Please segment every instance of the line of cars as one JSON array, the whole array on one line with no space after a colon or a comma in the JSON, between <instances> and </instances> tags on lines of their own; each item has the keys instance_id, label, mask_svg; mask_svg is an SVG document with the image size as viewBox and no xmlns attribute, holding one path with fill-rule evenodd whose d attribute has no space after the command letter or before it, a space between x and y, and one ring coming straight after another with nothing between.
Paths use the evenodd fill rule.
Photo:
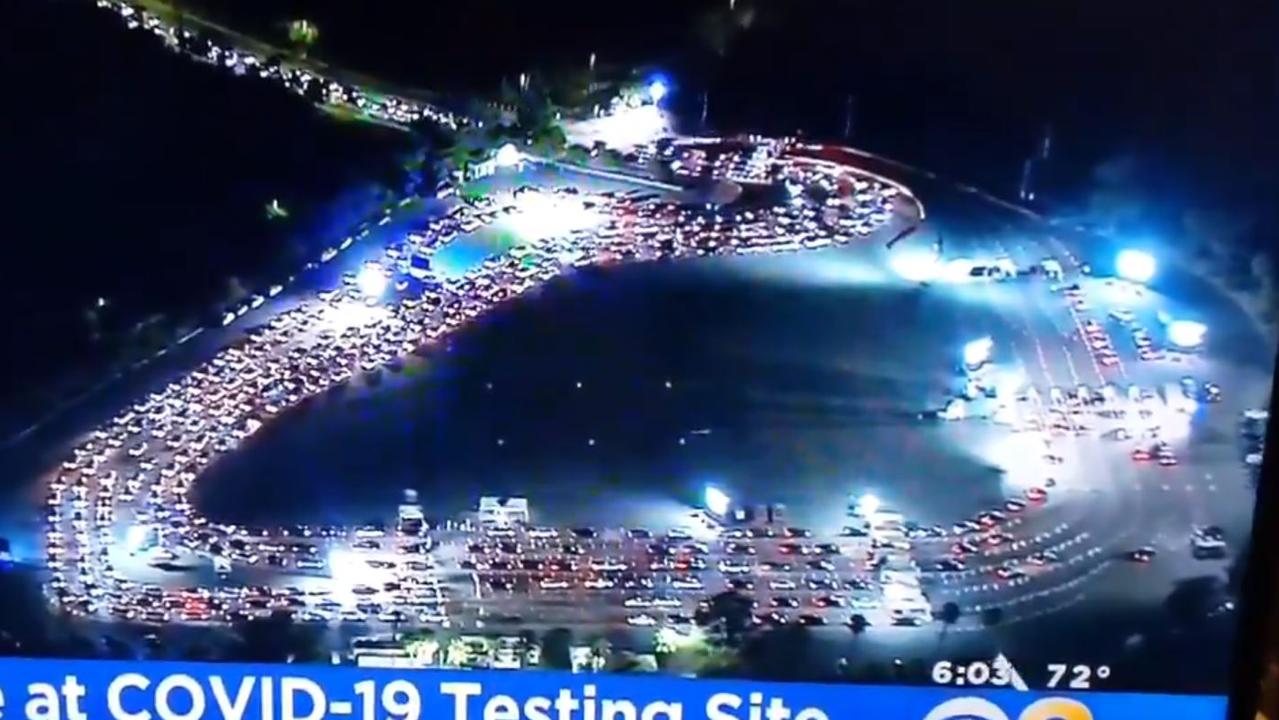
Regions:
<instances>
[{"instance_id":1,"label":"line of cars","mask_svg":"<svg viewBox=\"0 0 1279 720\"><path fill-rule=\"evenodd\" d=\"M275 80L291 91L315 101L345 106L381 120L409 124L427 119L453 129L466 121L452 113L415 100L384 94L369 94L358 86L341 82L286 63L276 56L264 57L243 49L217 43L188 26L177 27L167 24L158 16L125 0L97 0L97 6L115 12L129 28L150 32L161 38L167 46L194 59L228 69L238 75L252 73L260 78Z\"/></svg>"},{"instance_id":2,"label":"line of cars","mask_svg":"<svg viewBox=\"0 0 1279 720\"><path fill-rule=\"evenodd\" d=\"M504 539L470 542L460 566L476 573L477 581L490 592L519 594L526 608L535 609L539 602L558 604L570 593L581 591L598 596L603 604L621 604L629 624L647 626L659 622L656 611L673 624L687 619L679 613L697 599L722 590L735 590L744 594L767 593L754 599L755 607L767 606L769 611L760 615L760 621L785 622L788 609L800 609L818 619L797 619L808 624L824 624L820 611L826 609L879 606L867 598L876 594L873 584L863 574L841 575L830 559L842 553L835 543L811 542L812 533L804 528L728 528L717 543L692 541L685 533L669 533L659 539L646 529L633 529L620 538L603 538L590 529L575 529L570 535L545 528L529 528ZM774 556L780 559L768 560L760 556Z\"/></svg>"},{"instance_id":3,"label":"line of cars","mask_svg":"<svg viewBox=\"0 0 1279 720\"><path fill-rule=\"evenodd\" d=\"M283 569L322 570L321 561L305 551L285 553L219 536L191 505L186 496L199 473L220 455L232 451L272 418L328 389L351 381L359 372L374 380L381 368L464 325L485 310L560 273L574 263L563 261L563 249L576 248L593 259L606 252L632 256L742 251L755 246L770 247L770 228L814 234L824 232L824 216L809 208L788 206L776 212L722 216L708 210L684 208L641 195L612 192L582 197L610 217L604 228L614 233L574 232L541 246L487 260L461 278L431 282L419 293L351 321L351 306L366 304L351 277L339 288L317 291L317 299L282 312L264 325L252 329L201 366L139 402L104 425L62 465L62 473L51 482L46 543L50 562L68 565L80 559L75 576L54 574L51 586L58 600L89 613L102 607L90 594L121 579L110 559L110 547L119 539L110 533L122 507L133 524L155 528L160 553L212 556L214 560L250 565L260 562ZM454 213L456 227L440 225L440 233L464 232L493 219L504 209L473 201L470 211ZM569 188L556 193L577 194Z\"/></svg>"}]
</instances>

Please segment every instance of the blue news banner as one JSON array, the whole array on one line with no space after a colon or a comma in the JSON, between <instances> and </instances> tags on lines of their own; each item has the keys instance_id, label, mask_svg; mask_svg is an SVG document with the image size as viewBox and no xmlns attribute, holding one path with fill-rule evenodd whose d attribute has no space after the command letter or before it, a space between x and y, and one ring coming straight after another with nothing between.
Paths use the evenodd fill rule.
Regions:
<instances>
[{"instance_id":1,"label":"blue news banner","mask_svg":"<svg viewBox=\"0 0 1279 720\"><path fill-rule=\"evenodd\" d=\"M682 679L652 675L570 674L551 672L456 671L362 669L349 667L0 659L0 720L320 720L327 717L360 720L1086 720L1223 720L1226 709L1225 697L1095 693L1079 694L933 688L798 684Z\"/></svg>"}]
</instances>

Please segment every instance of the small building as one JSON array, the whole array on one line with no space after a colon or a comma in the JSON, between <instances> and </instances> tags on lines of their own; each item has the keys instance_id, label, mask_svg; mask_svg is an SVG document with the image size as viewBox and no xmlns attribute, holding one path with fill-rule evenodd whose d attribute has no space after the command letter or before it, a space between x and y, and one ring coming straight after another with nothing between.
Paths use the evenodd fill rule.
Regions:
<instances>
[{"instance_id":1,"label":"small building","mask_svg":"<svg viewBox=\"0 0 1279 720\"><path fill-rule=\"evenodd\" d=\"M527 498L517 497L485 496L480 499L477 515L477 520L481 525L490 526L508 527L516 525L526 525L530 523L530 515L528 502Z\"/></svg>"}]
</instances>

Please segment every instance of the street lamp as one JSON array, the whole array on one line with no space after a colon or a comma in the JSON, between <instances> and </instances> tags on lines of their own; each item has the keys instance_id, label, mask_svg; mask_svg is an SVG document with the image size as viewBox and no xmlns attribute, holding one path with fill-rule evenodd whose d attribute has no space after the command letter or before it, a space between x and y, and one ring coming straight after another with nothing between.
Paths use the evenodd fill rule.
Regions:
<instances>
[{"instance_id":1,"label":"street lamp","mask_svg":"<svg viewBox=\"0 0 1279 720\"><path fill-rule=\"evenodd\" d=\"M1152 279L1156 271L1157 265L1155 258L1149 253L1133 249L1127 249L1120 252L1116 259L1116 268L1118 275L1122 278L1138 284L1146 284Z\"/></svg>"}]
</instances>

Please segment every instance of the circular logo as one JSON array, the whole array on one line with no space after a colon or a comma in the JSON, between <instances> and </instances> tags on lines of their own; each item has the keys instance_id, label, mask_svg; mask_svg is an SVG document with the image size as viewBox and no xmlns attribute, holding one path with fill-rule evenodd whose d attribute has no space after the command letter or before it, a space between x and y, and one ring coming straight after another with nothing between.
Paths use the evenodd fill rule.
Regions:
<instances>
[{"instance_id":1,"label":"circular logo","mask_svg":"<svg viewBox=\"0 0 1279 720\"><path fill-rule=\"evenodd\" d=\"M934 708L923 720L1011 720L1008 714L998 706L987 700L975 697L962 697L949 700ZM1076 700L1065 698L1045 698L1036 701L1024 709L1018 716L1018 720L1094 720L1091 711L1084 705Z\"/></svg>"},{"instance_id":2,"label":"circular logo","mask_svg":"<svg viewBox=\"0 0 1279 720\"><path fill-rule=\"evenodd\" d=\"M981 698L971 697L962 697L949 700L936 707L923 720L1010 720L1007 714L1000 708L990 701Z\"/></svg>"}]
</instances>

